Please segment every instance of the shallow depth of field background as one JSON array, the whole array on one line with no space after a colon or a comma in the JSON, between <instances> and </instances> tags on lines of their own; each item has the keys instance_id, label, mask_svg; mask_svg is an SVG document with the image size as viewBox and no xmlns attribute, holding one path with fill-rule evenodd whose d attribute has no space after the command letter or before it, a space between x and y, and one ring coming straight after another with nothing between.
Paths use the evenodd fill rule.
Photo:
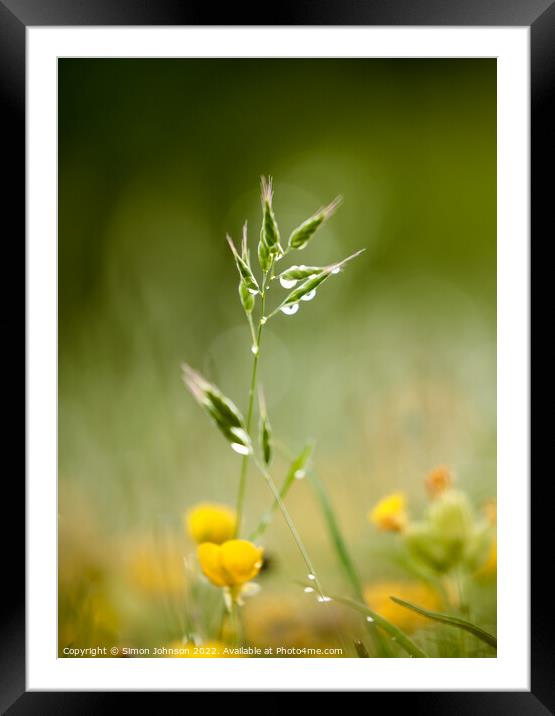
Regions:
<instances>
[{"instance_id":1,"label":"shallow depth of field background","mask_svg":"<svg viewBox=\"0 0 555 716\"><path fill-rule=\"evenodd\" d=\"M183 510L203 499L235 504L240 461L183 387L179 365L184 359L211 379L245 411L251 360L249 333L238 298L236 270L224 238L227 230L237 241L243 221L248 219L254 256L260 223L259 175L274 176L276 214L284 240L295 225L341 192L345 204L294 263L325 264L365 246L366 252L292 317L280 315L265 328L260 367L275 435L295 451L309 438L317 442L314 466L329 492L364 582L400 577L390 554L395 536L378 534L366 519L369 507L387 491L406 490L415 517L426 503L422 479L437 464L448 464L477 507L496 492L496 66L491 60L60 60L59 69L59 395L60 644L86 646L104 638L107 644L158 645L180 638L182 583L181 556L194 550L182 527ZM264 540L272 565L259 579L264 591L244 608L252 629L264 629L287 608L296 628L303 630L302 614L317 610L295 582L306 572L279 513ZM307 479L294 485L287 502L323 579L336 591L347 591ZM251 467L246 506L248 531L271 500L259 475ZM494 588L480 598L489 625L494 623ZM273 472L279 484L287 466L278 456ZM156 572L162 554L168 564L162 586Z\"/></svg>"}]
</instances>

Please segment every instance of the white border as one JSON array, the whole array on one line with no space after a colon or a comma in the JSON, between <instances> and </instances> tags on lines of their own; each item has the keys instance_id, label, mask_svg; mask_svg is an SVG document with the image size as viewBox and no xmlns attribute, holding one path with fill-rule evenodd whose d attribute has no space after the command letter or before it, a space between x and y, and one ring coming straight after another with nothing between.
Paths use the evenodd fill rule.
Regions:
<instances>
[{"instance_id":1,"label":"white border","mask_svg":"<svg viewBox=\"0 0 555 716\"><path fill-rule=\"evenodd\" d=\"M508 690L529 690L529 496L528 379L529 93L529 28L173 28L28 28L27 118L28 364L27 583L27 689L123 690L253 689ZM330 57L498 57L498 476L499 527L498 602L498 659L438 659L430 660L284 659L191 660L171 659L56 659L56 508L57 452L57 56L251 57L292 56Z\"/></svg>"}]
</instances>

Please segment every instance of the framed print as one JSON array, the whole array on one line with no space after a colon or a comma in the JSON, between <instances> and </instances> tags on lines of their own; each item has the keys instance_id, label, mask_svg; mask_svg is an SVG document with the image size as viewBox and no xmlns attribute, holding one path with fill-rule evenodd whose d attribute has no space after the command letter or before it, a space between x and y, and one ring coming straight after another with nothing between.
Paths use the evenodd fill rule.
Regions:
<instances>
[{"instance_id":1,"label":"framed print","mask_svg":"<svg viewBox=\"0 0 555 716\"><path fill-rule=\"evenodd\" d=\"M2 12L4 86L14 157L14 194L7 206L21 222L25 203L27 318L26 594L4 618L3 706L11 712L104 709L110 691L363 691L411 700L429 713L545 713L555 705L549 670L553 650L544 635L548 611L538 586L546 569L534 564L535 590L531 595L531 526L540 545L546 523L531 502L529 389L530 227L539 234L549 197L536 177L548 159L555 12L550 2L483 8L385 3L368 9L351 3L325 11L299 6L295 17L256 18L204 23L203 12L165 5L4 2Z\"/></svg>"}]
</instances>

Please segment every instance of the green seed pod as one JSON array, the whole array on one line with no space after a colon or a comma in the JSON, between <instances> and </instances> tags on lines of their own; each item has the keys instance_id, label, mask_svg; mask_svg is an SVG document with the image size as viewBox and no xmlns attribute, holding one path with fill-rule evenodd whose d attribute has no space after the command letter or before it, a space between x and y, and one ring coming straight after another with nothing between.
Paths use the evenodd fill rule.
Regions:
<instances>
[{"instance_id":1,"label":"green seed pod","mask_svg":"<svg viewBox=\"0 0 555 716\"><path fill-rule=\"evenodd\" d=\"M326 270L324 267L306 266L303 265L299 266L294 265L284 271L278 277L281 283L284 288L292 288L291 282L296 282L321 273Z\"/></svg>"},{"instance_id":2,"label":"green seed pod","mask_svg":"<svg viewBox=\"0 0 555 716\"><path fill-rule=\"evenodd\" d=\"M294 229L289 238L288 244L291 249L304 249L317 230L326 220L332 216L341 203L342 199L339 195L337 198L326 207L321 209Z\"/></svg>"},{"instance_id":3,"label":"green seed pod","mask_svg":"<svg viewBox=\"0 0 555 716\"><path fill-rule=\"evenodd\" d=\"M437 498L432 504L429 511L429 519L435 530L442 539L453 541L457 540L464 544L469 537L474 527L474 518L471 506L466 495L458 490L450 489Z\"/></svg>"},{"instance_id":4,"label":"green seed pod","mask_svg":"<svg viewBox=\"0 0 555 716\"><path fill-rule=\"evenodd\" d=\"M279 230L272 206L273 194L271 177L267 179L264 177L261 178L261 197L263 213L261 235L261 240L265 245L270 256L274 258L280 258L283 254L283 250L280 244L280 237Z\"/></svg>"},{"instance_id":5,"label":"green seed pod","mask_svg":"<svg viewBox=\"0 0 555 716\"><path fill-rule=\"evenodd\" d=\"M239 274L246 287L251 293L255 294L259 292L259 287L255 277L247 261L242 258L237 252L231 239L228 234L226 237L232 251Z\"/></svg>"},{"instance_id":6,"label":"green seed pod","mask_svg":"<svg viewBox=\"0 0 555 716\"><path fill-rule=\"evenodd\" d=\"M253 310L255 303L255 295L249 291L243 279L239 283L239 294L242 306L247 314L251 314Z\"/></svg>"},{"instance_id":7,"label":"green seed pod","mask_svg":"<svg viewBox=\"0 0 555 716\"><path fill-rule=\"evenodd\" d=\"M258 246L258 253L259 263L261 268L264 273L267 273L271 265L271 258L269 250L264 241L262 236L263 232L261 230L261 237Z\"/></svg>"},{"instance_id":8,"label":"green seed pod","mask_svg":"<svg viewBox=\"0 0 555 716\"><path fill-rule=\"evenodd\" d=\"M344 265L349 261L361 254L363 250L361 250L339 262L317 270L320 271L316 275L312 274L288 295L284 301L273 311L272 315L280 310L288 314L294 314L298 309L298 303L300 300L309 301L315 296L316 290L329 276L339 273ZM292 278L289 286L286 280L285 285L280 276L280 282L288 289L296 280ZM301 267L291 267L296 270ZM303 267L308 270L311 267Z\"/></svg>"},{"instance_id":9,"label":"green seed pod","mask_svg":"<svg viewBox=\"0 0 555 716\"><path fill-rule=\"evenodd\" d=\"M304 281L299 287L294 289L285 299L280 305L278 309L296 304L301 300L308 295L314 295L311 293L326 280L331 274L331 270L326 270L319 274L320 275L313 276Z\"/></svg>"},{"instance_id":10,"label":"green seed pod","mask_svg":"<svg viewBox=\"0 0 555 716\"><path fill-rule=\"evenodd\" d=\"M233 402L221 393L217 387L210 383L201 375L187 365L183 363L183 380L195 399L208 413L229 443L233 450L244 455L252 453L252 445L251 440L244 426L244 421L240 412Z\"/></svg>"}]
</instances>

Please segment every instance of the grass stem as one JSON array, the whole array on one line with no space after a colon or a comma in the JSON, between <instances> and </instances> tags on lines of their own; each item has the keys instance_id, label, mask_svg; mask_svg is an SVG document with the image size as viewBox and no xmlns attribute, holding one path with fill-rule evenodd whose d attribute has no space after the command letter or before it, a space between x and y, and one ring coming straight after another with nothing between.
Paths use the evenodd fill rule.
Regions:
<instances>
[{"instance_id":1,"label":"grass stem","mask_svg":"<svg viewBox=\"0 0 555 716\"><path fill-rule=\"evenodd\" d=\"M282 514L305 563L308 573L308 577L314 584L321 598L326 598L322 586L308 553L291 517L270 474L264 465L254 458L255 463L266 481Z\"/></svg>"},{"instance_id":2,"label":"grass stem","mask_svg":"<svg viewBox=\"0 0 555 716\"><path fill-rule=\"evenodd\" d=\"M254 340L253 347L255 348L254 352L251 377L248 396L248 408L246 422L246 431L250 434L254 409L254 398L256 391L257 376L263 327L266 321L265 314L265 302L268 283L268 277L271 276L273 269L273 260L268 271L263 277L261 295L261 307L257 333L255 337L252 319L249 315L249 323ZM245 454L241 463L239 483L236 508L236 519L235 536L239 536L241 532L248 469L250 454Z\"/></svg>"}]
</instances>

